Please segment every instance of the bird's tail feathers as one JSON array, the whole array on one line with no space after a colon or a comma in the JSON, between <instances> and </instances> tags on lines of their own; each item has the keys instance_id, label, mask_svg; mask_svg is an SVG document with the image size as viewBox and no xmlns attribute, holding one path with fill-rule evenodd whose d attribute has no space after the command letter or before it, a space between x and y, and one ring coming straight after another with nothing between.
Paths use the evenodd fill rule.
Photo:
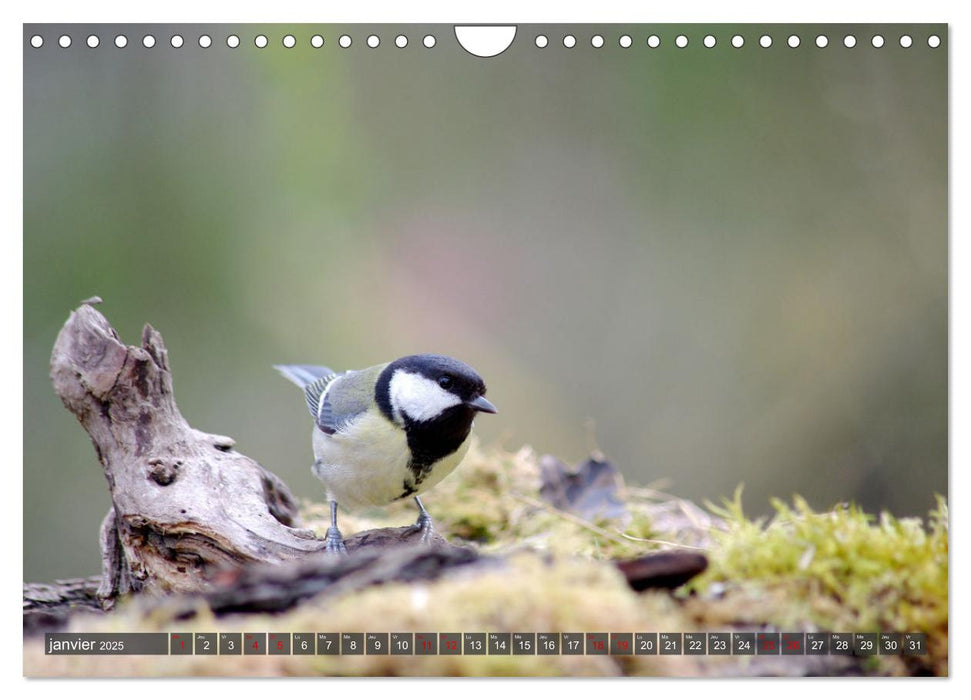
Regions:
<instances>
[{"instance_id":1,"label":"bird's tail feathers","mask_svg":"<svg viewBox=\"0 0 971 700\"><path fill-rule=\"evenodd\" d=\"M305 388L322 377L330 376L335 373L329 368L321 366L303 365L274 365L274 368L280 372L280 374L301 388Z\"/></svg>"}]
</instances>

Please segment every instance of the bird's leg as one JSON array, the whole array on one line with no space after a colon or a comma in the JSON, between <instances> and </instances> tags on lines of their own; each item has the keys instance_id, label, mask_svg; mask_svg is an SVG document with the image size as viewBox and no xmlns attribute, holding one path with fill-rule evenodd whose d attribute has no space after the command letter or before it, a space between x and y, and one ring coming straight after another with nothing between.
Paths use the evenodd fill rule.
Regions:
<instances>
[{"instance_id":1,"label":"bird's leg","mask_svg":"<svg viewBox=\"0 0 971 700\"><path fill-rule=\"evenodd\" d=\"M336 500L330 500L331 514L331 525L328 529L325 536L326 540L325 551L332 554L346 554L346 547L342 536L337 525L337 504Z\"/></svg>"},{"instance_id":2,"label":"bird's leg","mask_svg":"<svg viewBox=\"0 0 971 700\"><path fill-rule=\"evenodd\" d=\"M432 519L417 495L414 499L419 509L419 515L414 527L421 531L420 540L423 543L430 543L434 538L436 534Z\"/></svg>"}]
</instances>

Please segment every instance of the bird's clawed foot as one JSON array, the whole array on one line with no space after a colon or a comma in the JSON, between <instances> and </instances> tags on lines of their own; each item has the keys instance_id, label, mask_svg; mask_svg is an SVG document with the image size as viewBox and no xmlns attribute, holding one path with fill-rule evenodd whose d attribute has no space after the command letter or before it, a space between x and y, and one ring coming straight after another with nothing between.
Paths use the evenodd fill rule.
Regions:
<instances>
[{"instance_id":1,"label":"bird's clawed foot","mask_svg":"<svg viewBox=\"0 0 971 700\"><path fill-rule=\"evenodd\" d=\"M412 528L420 532L419 543L425 545L430 545L435 543L442 539L434 527L433 520L423 506L420 500L416 496L415 501L419 509L419 516Z\"/></svg>"},{"instance_id":2,"label":"bird's clawed foot","mask_svg":"<svg viewBox=\"0 0 971 700\"><path fill-rule=\"evenodd\" d=\"M347 550L344 540L337 526L337 504L336 500L330 499L331 519L331 525L328 529L325 536L326 541L325 546L325 552L329 554L341 555L342 554L347 555Z\"/></svg>"},{"instance_id":3,"label":"bird's clawed foot","mask_svg":"<svg viewBox=\"0 0 971 700\"><path fill-rule=\"evenodd\" d=\"M339 530L335 527L329 527L325 536L325 551L329 554L347 554L347 551L344 540Z\"/></svg>"},{"instance_id":4,"label":"bird's clawed foot","mask_svg":"<svg viewBox=\"0 0 971 700\"><path fill-rule=\"evenodd\" d=\"M438 537L431 517L426 513L421 513L417 521L412 527L421 532L419 540L422 544L430 544Z\"/></svg>"}]
</instances>

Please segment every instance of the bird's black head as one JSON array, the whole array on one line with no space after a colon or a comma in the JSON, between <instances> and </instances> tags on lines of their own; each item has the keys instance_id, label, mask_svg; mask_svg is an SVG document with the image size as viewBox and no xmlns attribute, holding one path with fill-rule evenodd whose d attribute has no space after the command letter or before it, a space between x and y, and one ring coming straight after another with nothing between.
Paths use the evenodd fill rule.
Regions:
<instances>
[{"instance_id":1,"label":"bird's black head","mask_svg":"<svg viewBox=\"0 0 971 700\"><path fill-rule=\"evenodd\" d=\"M448 417L465 416L470 424L476 412L496 413L495 407L483 397L487 389L481 377L468 365L447 356L428 354L420 354L403 357L389 364L378 378L376 389L376 399L384 414L392 420L402 425L433 422Z\"/></svg>"},{"instance_id":2,"label":"bird's black head","mask_svg":"<svg viewBox=\"0 0 971 700\"><path fill-rule=\"evenodd\" d=\"M417 481L425 470L439 460L455 452L468 438L475 415L479 412L496 413L495 407L484 398L486 387L481 377L468 365L446 356L425 354L403 357L389 364L377 379L376 400L381 410L387 418L402 427L406 434L411 454L410 468L414 471Z\"/></svg>"}]
</instances>

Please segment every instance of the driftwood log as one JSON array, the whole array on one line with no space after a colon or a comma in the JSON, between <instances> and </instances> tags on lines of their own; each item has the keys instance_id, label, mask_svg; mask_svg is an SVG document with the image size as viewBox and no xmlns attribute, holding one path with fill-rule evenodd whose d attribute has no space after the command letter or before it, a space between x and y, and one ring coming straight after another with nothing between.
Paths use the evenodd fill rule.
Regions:
<instances>
[{"instance_id":1,"label":"driftwood log","mask_svg":"<svg viewBox=\"0 0 971 700\"><path fill-rule=\"evenodd\" d=\"M140 347L125 345L101 313L89 301L72 313L55 342L51 362L51 375L56 393L89 434L108 483L112 505L101 526L102 578L99 597L107 608L118 595L133 592L194 592L204 589L218 572L254 562L279 562L301 558L321 550L324 544L309 531L299 529L294 498L281 480L251 459L233 449L233 439L196 430L187 423L176 406L167 352L160 334L146 324Z\"/></svg>"},{"instance_id":2,"label":"driftwood log","mask_svg":"<svg viewBox=\"0 0 971 700\"><path fill-rule=\"evenodd\" d=\"M101 583L100 576L74 579L58 580L51 584L37 583L25 583L23 589L23 630L25 636L39 634L60 629L66 626L71 616L79 613L102 614L102 604L98 597L98 593Z\"/></svg>"}]
</instances>

